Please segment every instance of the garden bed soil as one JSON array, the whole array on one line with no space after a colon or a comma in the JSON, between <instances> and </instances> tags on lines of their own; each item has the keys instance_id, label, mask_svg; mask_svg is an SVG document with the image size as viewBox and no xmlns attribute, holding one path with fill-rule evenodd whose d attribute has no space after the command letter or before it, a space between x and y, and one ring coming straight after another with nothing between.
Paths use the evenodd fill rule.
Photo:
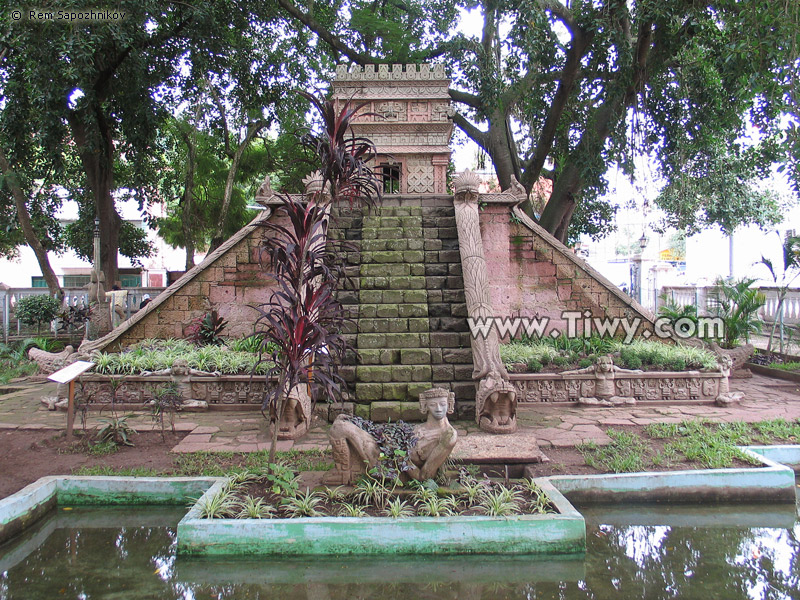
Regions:
<instances>
[{"instance_id":1,"label":"garden bed soil","mask_svg":"<svg viewBox=\"0 0 800 600\"><path fill-rule=\"evenodd\" d=\"M175 475L175 454L170 451L186 434L182 432L166 434L166 442L162 441L160 432L142 432L133 436L134 447L121 446L116 452L103 455L90 454L85 438L69 444L62 432L29 430L0 431L0 456L4 456L0 479L0 498L6 497L42 477L50 475L68 475L83 467L109 467L113 469L126 469L145 468L168 475ZM531 472L535 477L574 474L598 474L603 472L585 464L584 456L574 447L543 449L550 462L531 465ZM243 455L215 455L210 462L222 469L243 465L246 459ZM670 471L705 468L698 463L677 462L647 469L657 471ZM320 485L324 474L321 470L303 473L300 485L314 487ZM661 452L668 439L648 439L648 443L655 452ZM644 426L620 426L615 429L643 436ZM736 460L732 466L753 468L759 466ZM798 440L776 440L772 444L797 444ZM485 468L491 476L503 476L496 469ZM754 440L753 444L767 444L762 440Z\"/></svg>"},{"instance_id":2,"label":"garden bed soil","mask_svg":"<svg viewBox=\"0 0 800 600\"><path fill-rule=\"evenodd\" d=\"M88 449L88 439L77 436L73 442L68 442L64 433L51 430L0 430L0 454L3 458L0 473L0 498L10 495L42 477L52 475L69 475L81 467L107 466L116 469L144 468L159 471L169 471L173 466L173 454L169 451L185 437L185 432L173 433L167 432L163 441L160 432L141 432L132 436L133 446L120 446L117 451L102 455L92 454Z\"/></svg>"}]
</instances>

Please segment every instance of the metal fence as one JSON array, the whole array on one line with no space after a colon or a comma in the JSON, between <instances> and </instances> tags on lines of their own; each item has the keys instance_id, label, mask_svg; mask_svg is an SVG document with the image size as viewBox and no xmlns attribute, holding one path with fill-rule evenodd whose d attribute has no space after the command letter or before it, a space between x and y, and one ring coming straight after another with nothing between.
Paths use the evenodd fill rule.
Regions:
<instances>
[{"instance_id":1,"label":"metal fence","mask_svg":"<svg viewBox=\"0 0 800 600\"><path fill-rule=\"evenodd\" d=\"M46 288L9 288L0 290L0 315L2 319L3 342L13 339L37 335L37 328L23 323L15 316L15 308L18 301L24 297L34 295L48 295L50 291ZM125 304L126 319L138 311L144 295L149 294L152 300L166 288L162 287L136 287L134 288L123 288L128 292ZM84 287L79 288L62 288L64 293L64 304L72 306L85 306L88 302L88 290ZM50 335L58 336L57 321L53 321L47 329Z\"/></svg>"}]
</instances>

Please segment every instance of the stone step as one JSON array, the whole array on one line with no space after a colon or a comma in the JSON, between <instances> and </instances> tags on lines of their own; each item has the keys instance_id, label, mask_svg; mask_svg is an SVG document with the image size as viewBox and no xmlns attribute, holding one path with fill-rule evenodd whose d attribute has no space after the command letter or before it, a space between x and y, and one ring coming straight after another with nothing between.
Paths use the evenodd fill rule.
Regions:
<instances>
[{"instance_id":1,"label":"stone step","mask_svg":"<svg viewBox=\"0 0 800 600\"><path fill-rule=\"evenodd\" d=\"M432 367L429 365L395 365L389 366L385 365L371 366L367 366L362 365L356 367L356 383L391 383L428 382L432 381Z\"/></svg>"},{"instance_id":2,"label":"stone step","mask_svg":"<svg viewBox=\"0 0 800 600\"><path fill-rule=\"evenodd\" d=\"M351 332L352 326L356 326L359 333L425 333L429 332L429 318L410 318L406 319L400 318L371 318L367 319L363 318L345 329L347 333Z\"/></svg>"},{"instance_id":3,"label":"stone step","mask_svg":"<svg viewBox=\"0 0 800 600\"><path fill-rule=\"evenodd\" d=\"M411 250L399 251L384 250L380 251L361 251L360 264L374 264L411 263L424 263L426 256L424 251L420 250Z\"/></svg>"},{"instance_id":4,"label":"stone step","mask_svg":"<svg viewBox=\"0 0 800 600\"><path fill-rule=\"evenodd\" d=\"M360 268L360 275L362 278L367 277L390 277L425 276L425 265L420 263L394 263L386 264L372 263L370 264L362 264Z\"/></svg>"},{"instance_id":5,"label":"stone step","mask_svg":"<svg viewBox=\"0 0 800 600\"><path fill-rule=\"evenodd\" d=\"M438 237L436 236L428 236L423 233L422 225L414 227L364 227L361 229L362 249L364 249L363 244L366 240L381 239L420 239L424 237Z\"/></svg>"},{"instance_id":6,"label":"stone step","mask_svg":"<svg viewBox=\"0 0 800 600\"><path fill-rule=\"evenodd\" d=\"M428 303L429 299L429 292L426 290L359 290L357 301L364 304L420 304L424 305ZM449 301L465 301L462 292L462 296Z\"/></svg>"},{"instance_id":7,"label":"stone step","mask_svg":"<svg viewBox=\"0 0 800 600\"><path fill-rule=\"evenodd\" d=\"M425 249L425 240L420 238L416 239L398 238L383 238L381 239L366 239L361 242L361 247L362 255L364 252L385 251L399 251L414 250L416 251Z\"/></svg>"},{"instance_id":8,"label":"stone step","mask_svg":"<svg viewBox=\"0 0 800 600\"><path fill-rule=\"evenodd\" d=\"M362 228L366 228L413 227L423 227L423 216L386 216L382 215L364 217L362 224Z\"/></svg>"},{"instance_id":9,"label":"stone step","mask_svg":"<svg viewBox=\"0 0 800 600\"><path fill-rule=\"evenodd\" d=\"M421 333L359 333L357 336L358 349L379 349L383 348L404 349L428 349L430 345L430 338L427 332ZM401 351L401 364L419 364L431 361L413 359L403 360L403 354ZM409 357L412 353L406 353Z\"/></svg>"},{"instance_id":10,"label":"stone step","mask_svg":"<svg viewBox=\"0 0 800 600\"><path fill-rule=\"evenodd\" d=\"M424 382L416 382L402 383L398 382L386 383L355 383L356 396L360 402L364 402L386 400L396 400L405 401L409 399L416 400L419 398L419 394L431 388L433 382L428 381Z\"/></svg>"},{"instance_id":11,"label":"stone step","mask_svg":"<svg viewBox=\"0 0 800 600\"><path fill-rule=\"evenodd\" d=\"M384 277L380 276L374 277L368 277L362 276L360 279L360 290L412 290L417 289L421 290L432 287L443 287L432 282L429 286L424 275L419 275L415 276L392 276ZM452 286L448 285L446 287L454 287L459 284L453 282ZM461 276L456 279L461 280ZM421 267L423 265L416 265Z\"/></svg>"},{"instance_id":12,"label":"stone step","mask_svg":"<svg viewBox=\"0 0 800 600\"><path fill-rule=\"evenodd\" d=\"M390 318L424 318L428 317L428 303L403 303L393 304L389 303L375 304L361 303L359 306L359 319Z\"/></svg>"}]
</instances>

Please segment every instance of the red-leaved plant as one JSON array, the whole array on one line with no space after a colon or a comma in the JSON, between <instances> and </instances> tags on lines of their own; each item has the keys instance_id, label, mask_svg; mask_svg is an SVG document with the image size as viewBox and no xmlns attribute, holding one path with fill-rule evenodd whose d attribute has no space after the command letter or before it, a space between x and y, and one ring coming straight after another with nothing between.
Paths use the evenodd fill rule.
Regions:
<instances>
[{"instance_id":1,"label":"red-leaved plant","mask_svg":"<svg viewBox=\"0 0 800 600\"><path fill-rule=\"evenodd\" d=\"M262 224L272 233L262 244L262 255L268 258L271 276L277 283L268 303L260 305L256 329L273 348L269 358L274 364L267 374L268 388L261 411L273 423L272 440L269 460L273 463L279 426L289 393L298 385L309 385L312 399L324 398L330 401L340 401L347 386L339 372L346 351L352 349L341 334L346 317L335 291L345 276L344 263L340 257L344 244L327 239L329 204L347 202L350 206L373 205L380 196L380 188L372 170L364 163L375 155L374 146L368 139L347 135L351 121L364 106L345 102L339 111L332 101L321 101L306 93L300 93L318 108L323 120L322 134L306 133L300 142L313 152L321 175L322 191L303 201L287 195L281 196L282 206L278 210L287 214L285 225L271 220Z\"/></svg>"}]
</instances>

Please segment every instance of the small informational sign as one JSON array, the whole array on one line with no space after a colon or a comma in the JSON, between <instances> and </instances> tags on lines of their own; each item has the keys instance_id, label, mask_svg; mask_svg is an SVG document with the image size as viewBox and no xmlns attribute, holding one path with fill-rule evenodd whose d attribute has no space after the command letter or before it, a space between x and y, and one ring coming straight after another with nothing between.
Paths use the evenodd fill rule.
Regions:
<instances>
[{"instance_id":1,"label":"small informational sign","mask_svg":"<svg viewBox=\"0 0 800 600\"><path fill-rule=\"evenodd\" d=\"M80 361L76 361L76 362L55 372L48 376L49 380L65 384L73 381L82 374L95 366L94 362Z\"/></svg>"},{"instance_id":2,"label":"small informational sign","mask_svg":"<svg viewBox=\"0 0 800 600\"><path fill-rule=\"evenodd\" d=\"M72 439L74 423L74 381L82 374L95 366L95 362L77 361L76 362L55 372L48 376L49 380L62 384L69 384L68 395L67 426L67 439Z\"/></svg>"}]
</instances>

